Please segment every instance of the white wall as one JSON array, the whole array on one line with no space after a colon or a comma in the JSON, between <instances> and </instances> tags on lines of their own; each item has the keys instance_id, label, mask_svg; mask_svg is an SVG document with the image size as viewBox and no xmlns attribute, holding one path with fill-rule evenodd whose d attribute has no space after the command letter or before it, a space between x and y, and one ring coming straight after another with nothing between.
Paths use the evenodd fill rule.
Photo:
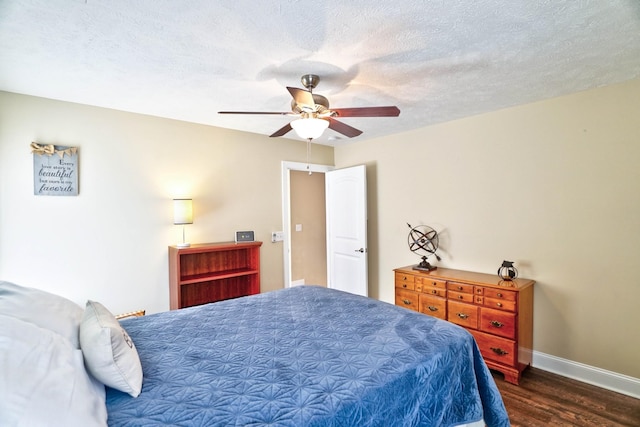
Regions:
<instances>
[{"instance_id":1,"label":"white wall","mask_svg":"<svg viewBox=\"0 0 640 427\"><path fill-rule=\"evenodd\" d=\"M283 287L282 243L270 243L270 233L282 229L281 196L281 161L306 161L306 142L245 133L87 106L0 92L0 279L61 294L81 304L88 299L99 300L115 313L144 309L151 313L169 308L167 247L181 240L181 228L173 225L172 197L190 197L194 199L194 224L186 227L187 241L197 243L233 240L235 230L255 230L257 240L264 241L261 252L262 290L269 291ZM79 147L79 195L75 197L33 196L33 156L28 149L31 141ZM333 165L333 148L314 145L311 161Z\"/></svg>"},{"instance_id":2,"label":"white wall","mask_svg":"<svg viewBox=\"0 0 640 427\"><path fill-rule=\"evenodd\" d=\"M621 84L412 131L406 133L336 148L336 167L366 163L368 167L370 286L381 300L394 302L393 269L420 261L407 249L407 223L430 225L440 231L442 266L495 274L503 260L515 261L521 277L536 279L534 311L534 350L640 379L640 308L640 278L638 271L640 256L640 79Z\"/></svg>"}]
</instances>

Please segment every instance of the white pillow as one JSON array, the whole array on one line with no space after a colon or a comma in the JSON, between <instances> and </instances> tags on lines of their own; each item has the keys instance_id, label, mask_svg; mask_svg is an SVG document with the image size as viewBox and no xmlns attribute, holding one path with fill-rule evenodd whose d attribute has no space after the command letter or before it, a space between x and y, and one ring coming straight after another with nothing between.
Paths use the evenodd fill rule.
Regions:
<instances>
[{"instance_id":1,"label":"white pillow","mask_svg":"<svg viewBox=\"0 0 640 427\"><path fill-rule=\"evenodd\" d=\"M88 427L107 425L107 415L104 386L94 379L86 372L81 350L72 347L67 340L54 332L10 316L0 315L0 426L43 426L50 425Z\"/></svg>"},{"instance_id":2,"label":"white pillow","mask_svg":"<svg viewBox=\"0 0 640 427\"><path fill-rule=\"evenodd\" d=\"M83 313L82 307L63 297L34 288L22 287L12 283L0 281L0 313L31 323L42 328L56 332L70 341L76 349L80 349L78 333Z\"/></svg>"},{"instance_id":3,"label":"white pillow","mask_svg":"<svg viewBox=\"0 0 640 427\"><path fill-rule=\"evenodd\" d=\"M92 301L87 302L80 328L80 343L87 368L91 374L105 385L127 393L134 397L138 396L141 390L143 377L141 365L137 351L133 342L115 317L102 304Z\"/></svg>"}]
</instances>

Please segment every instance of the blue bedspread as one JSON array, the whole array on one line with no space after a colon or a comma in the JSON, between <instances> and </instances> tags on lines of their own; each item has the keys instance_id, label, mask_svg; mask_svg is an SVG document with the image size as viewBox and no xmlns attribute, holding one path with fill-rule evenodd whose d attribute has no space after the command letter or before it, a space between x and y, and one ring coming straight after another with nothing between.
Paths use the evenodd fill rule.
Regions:
<instances>
[{"instance_id":1,"label":"blue bedspread","mask_svg":"<svg viewBox=\"0 0 640 427\"><path fill-rule=\"evenodd\" d=\"M510 425L502 399L471 335L458 326L390 304L321 287L303 286L127 320L121 322L138 348L144 373L143 388L138 399L107 387L108 424L112 426L170 425L177 426L450 426L484 419L489 427Z\"/></svg>"}]
</instances>

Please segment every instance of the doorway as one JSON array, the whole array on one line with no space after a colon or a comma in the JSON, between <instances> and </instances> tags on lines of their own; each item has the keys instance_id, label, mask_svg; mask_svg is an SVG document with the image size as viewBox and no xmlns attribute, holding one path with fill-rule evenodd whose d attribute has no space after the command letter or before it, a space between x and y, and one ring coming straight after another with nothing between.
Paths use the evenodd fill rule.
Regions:
<instances>
[{"instance_id":1,"label":"doorway","mask_svg":"<svg viewBox=\"0 0 640 427\"><path fill-rule=\"evenodd\" d=\"M327 286L327 273L325 212L326 204L324 188L324 174L334 169L334 166L291 162L282 162L283 225L285 233L283 243L284 271L284 287L308 284ZM317 215L319 209L322 215Z\"/></svg>"},{"instance_id":2,"label":"doorway","mask_svg":"<svg viewBox=\"0 0 640 427\"><path fill-rule=\"evenodd\" d=\"M314 263L317 268L326 267L326 282L325 286L364 296L368 296L367 203L366 166L362 165L339 169L324 165L312 165L283 162L283 225L284 229L283 250L285 287L306 284L319 284L306 282L305 278L292 280L292 235L304 229L304 224L292 223L292 179L298 178L304 181L311 173L323 174L325 189L324 198L320 189L303 192L302 199L316 198L316 210L324 204L326 210L326 230L314 238L320 240L323 234L326 245L326 255L323 260L308 258L303 252L300 257L304 263ZM292 178L294 171L304 171L306 175L299 174ZM322 243L317 242L316 252ZM302 270L304 275L310 270ZM295 203L308 203L303 200Z\"/></svg>"},{"instance_id":3,"label":"doorway","mask_svg":"<svg viewBox=\"0 0 640 427\"><path fill-rule=\"evenodd\" d=\"M325 173L309 173L305 171L290 171L290 213L291 223L289 227L291 246L291 284L295 286L307 284L327 286L326 202L325 185Z\"/></svg>"}]
</instances>

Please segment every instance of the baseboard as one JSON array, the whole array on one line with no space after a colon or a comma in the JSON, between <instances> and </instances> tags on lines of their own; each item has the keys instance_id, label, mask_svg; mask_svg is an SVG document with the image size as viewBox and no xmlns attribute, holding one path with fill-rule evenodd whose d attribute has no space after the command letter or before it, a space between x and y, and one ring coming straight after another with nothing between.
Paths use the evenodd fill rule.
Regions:
<instances>
[{"instance_id":1,"label":"baseboard","mask_svg":"<svg viewBox=\"0 0 640 427\"><path fill-rule=\"evenodd\" d=\"M640 399L640 379L613 372L543 353L534 351L532 361L532 366L539 369L547 371L570 378L616 392Z\"/></svg>"}]
</instances>

